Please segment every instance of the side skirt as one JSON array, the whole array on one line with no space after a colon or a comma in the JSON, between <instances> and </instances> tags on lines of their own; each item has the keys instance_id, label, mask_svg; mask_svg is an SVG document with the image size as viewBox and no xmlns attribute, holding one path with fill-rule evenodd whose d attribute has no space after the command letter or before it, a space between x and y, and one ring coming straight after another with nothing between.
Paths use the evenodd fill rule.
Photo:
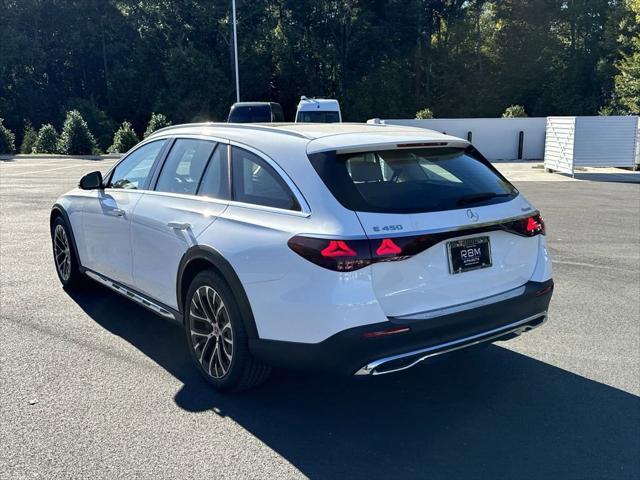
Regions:
<instances>
[{"instance_id":1,"label":"side skirt","mask_svg":"<svg viewBox=\"0 0 640 480\"><path fill-rule=\"evenodd\" d=\"M182 325L182 317L179 312L169 307L149 298L144 295L109 278L86 268L80 269L90 278L144 307L164 318Z\"/></svg>"}]
</instances>

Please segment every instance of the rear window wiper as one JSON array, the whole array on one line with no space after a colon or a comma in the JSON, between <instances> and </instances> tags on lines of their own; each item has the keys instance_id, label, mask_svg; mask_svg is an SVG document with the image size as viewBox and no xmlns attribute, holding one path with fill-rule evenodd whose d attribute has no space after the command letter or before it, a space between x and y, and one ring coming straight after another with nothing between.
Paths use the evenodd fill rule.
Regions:
<instances>
[{"instance_id":1,"label":"rear window wiper","mask_svg":"<svg viewBox=\"0 0 640 480\"><path fill-rule=\"evenodd\" d=\"M461 206L480 202L486 200L492 199L498 197L509 197L513 194L508 193L482 192L481 193L471 194L461 197L457 200L456 205Z\"/></svg>"}]
</instances>

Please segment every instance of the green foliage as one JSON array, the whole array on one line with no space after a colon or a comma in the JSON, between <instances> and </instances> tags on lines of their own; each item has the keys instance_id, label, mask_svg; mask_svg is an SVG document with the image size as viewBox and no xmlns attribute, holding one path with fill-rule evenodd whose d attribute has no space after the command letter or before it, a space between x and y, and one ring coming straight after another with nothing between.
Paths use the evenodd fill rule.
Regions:
<instances>
[{"instance_id":1,"label":"green foliage","mask_svg":"<svg viewBox=\"0 0 640 480\"><path fill-rule=\"evenodd\" d=\"M118 125L107 115L105 111L98 107L93 99L89 100L78 98L73 98L65 105L65 111L74 110L78 110L85 120L90 130L95 137L98 148L104 152L111 144L114 133Z\"/></svg>"},{"instance_id":2,"label":"green foliage","mask_svg":"<svg viewBox=\"0 0 640 480\"><path fill-rule=\"evenodd\" d=\"M124 121L119 129L115 133L113 140L113 144L109 147L108 152L111 153L122 153L126 152L138 143L139 140L130 122Z\"/></svg>"},{"instance_id":3,"label":"green foliage","mask_svg":"<svg viewBox=\"0 0 640 480\"><path fill-rule=\"evenodd\" d=\"M33 128L31 122L27 120L25 123L23 133L23 137L20 149L20 153L25 154L31 154L33 150L33 147L38 135L36 131Z\"/></svg>"},{"instance_id":4,"label":"green foliage","mask_svg":"<svg viewBox=\"0 0 640 480\"><path fill-rule=\"evenodd\" d=\"M59 137L54 127L50 124L45 124L40 129L33 147L33 153L48 154L58 153L58 149Z\"/></svg>"},{"instance_id":5,"label":"green foliage","mask_svg":"<svg viewBox=\"0 0 640 480\"><path fill-rule=\"evenodd\" d=\"M611 102L617 111L637 112L637 45L639 0L582 1L520 0L373 0L254 0L238 2L238 28L241 99L280 101L288 119L292 119L300 95L338 98L346 121L363 121L369 118L410 118L426 104L441 117L500 116L509 103L521 104L530 115L592 115ZM39 125L49 122L59 127L65 110L79 110L103 150L110 145L116 125L111 119L129 119L136 131L144 131L152 111L161 111L174 122L224 119L235 98L233 57L230 53L231 30L228 1L189 2L181 0L56 1L4 1L0 18L0 111L9 130L22 131L24 117Z\"/></svg>"},{"instance_id":6,"label":"green foliage","mask_svg":"<svg viewBox=\"0 0 640 480\"><path fill-rule=\"evenodd\" d=\"M424 108L418 111L417 111L415 115L415 119L433 119L434 117L433 112L428 108Z\"/></svg>"},{"instance_id":7,"label":"green foliage","mask_svg":"<svg viewBox=\"0 0 640 480\"><path fill-rule=\"evenodd\" d=\"M523 105L512 105L508 107L503 113L501 118L517 118L528 117L528 116Z\"/></svg>"},{"instance_id":8,"label":"green foliage","mask_svg":"<svg viewBox=\"0 0 640 480\"><path fill-rule=\"evenodd\" d=\"M67 112L58 144L58 149L60 153L68 155L86 155L94 153L96 146L95 140L89 129L87 124L80 113L76 110Z\"/></svg>"},{"instance_id":9,"label":"green foliage","mask_svg":"<svg viewBox=\"0 0 640 480\"><path fill-rule=\"evenodd\" d=\"M3 123L4 119L0 118L0 154L10 154L15 153L15 134L5 127Z\"/></svg>"},{"instance_id":10,"label":"green foliage","mask_svg":"<svg viewBox=\"0 0 640 480\"><path fill-rule=\"evenodd\" d=\"M144 135L145 139L155 131L160 129L171 125L171 123L164 114L158 113L152 113Z\"/></svg>"},{"instance_id":11,"label":"green foliage","mask_svg":"<svg viewBox=\"0 0 640 480\"><path fill-rule=\"evenodd\" d=\"M637 51L626 57L620 62L619 67L620 72L615 78L615 90L616 102L619 106L622 113L637 115L640 114L640 39L638 39L638 43Z\"/></svg>"}]
</instances>

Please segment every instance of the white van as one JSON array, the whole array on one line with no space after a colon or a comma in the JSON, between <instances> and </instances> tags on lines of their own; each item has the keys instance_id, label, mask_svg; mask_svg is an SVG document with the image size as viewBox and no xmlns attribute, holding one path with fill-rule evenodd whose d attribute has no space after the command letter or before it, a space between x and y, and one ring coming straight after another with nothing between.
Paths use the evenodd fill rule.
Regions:
<instances>
[{"instance_id":1,"label":"white van","mask_svg":"<svg viewBox=\"0 0 640 480\"><path fill-rule=\"evenodd\" d=\"M342 122L340 107L338 101L334 99L318 99L314 98L310 99L305 96L301 96L297 109L295 120L296 123L338 123Z\"/></svg>"}]
</instances>

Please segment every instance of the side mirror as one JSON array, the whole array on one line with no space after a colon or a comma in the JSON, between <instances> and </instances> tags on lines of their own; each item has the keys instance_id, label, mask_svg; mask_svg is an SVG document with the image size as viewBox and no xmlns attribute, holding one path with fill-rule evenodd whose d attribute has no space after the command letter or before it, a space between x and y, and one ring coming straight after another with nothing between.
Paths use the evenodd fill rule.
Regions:
<instances>
[{"instance_id":1,"label":"side mirror","mask_svg":"<svg viewBox=\"0 0 640 480\"><path fill-rule=\"evenodd\" d=\"M102 175L100 171L95 171L86 174L80 179L79 186L80 189L87 190L102 189L104 188Z\"/></svg>"}]
</instances>

